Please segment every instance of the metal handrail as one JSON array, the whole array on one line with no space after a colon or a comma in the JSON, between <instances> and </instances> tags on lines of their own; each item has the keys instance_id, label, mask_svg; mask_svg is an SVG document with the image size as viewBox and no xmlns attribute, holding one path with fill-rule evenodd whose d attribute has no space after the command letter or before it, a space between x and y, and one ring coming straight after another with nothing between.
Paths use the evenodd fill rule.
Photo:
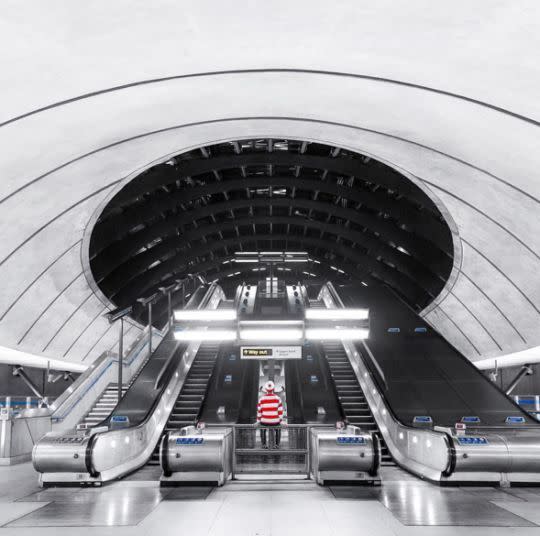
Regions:
<instances>
[{"instance_id":1,"label":"metal handrail","mask_svg":"<svg viewBox=\"0 0 540 536\"><path fill-rule=\"evenodd\" d=\"M162 367L157 376L154 385L154 390L158 389L160 385L161 380L163 376L168 369L171 362L174 358L174 354L171 354ZM212 293L211 291L217 286L214 282L208 288L201 302L197 305L197 309L203 309L208 302ZM189 308L191 302L194 298L194 294L186 306L186 308Z\"/></svg>"},{"instance_id":2,"label":"metal handrail","mask_svg":"<svg viewBox=\"0 0 540 536\"><path fill-rule=\"evenodd\" d=\"M191 363L195 357L201 341L191 341L183 352L176 371L169 380L160 399L153 404L144 420L136 425L118 429L98 430L92 437L92 445L88 453L88 459L94 471L100 474L101 481L107 481L124 475L143 465L147 461L159 440L175 401L183 385L189 370L186 356L191 356ZM220 289L219 285L212 285L206 292L204 297L212 297L216 288ZM117 445L128 445L127 450L111 449L112 444ZM96 459L96 453L99 458L99 463ZM207 299L204 303L208 303L211 299Z\"/></svg>"},{"instance_id":3,"label":"metal handrail","mask_svg":"<svg viewBox=\"0 0 540 536\"><path fill-rule=\"evenodd\" d=\"M111 351L105 351L74 381L57 399L56 406L58 410L73 394L91 375L95 373L95 369L99 368L100 365L111 355Z\"/></svg>"},{"instance_id":4,"label":"metal handrail","mask_svg":"<svg viewBox=\"0 0 540 536\"><path fill-rule=\"evenodd\" d=\"M362 344L369 357L371 362L375 368L384 386L384 390L388 390L388 384L385 375L383 371L370 350L365 341L362 341ZM342 308L346 307L345 306L341 298L335 288L331 282L327 282L326 286L333 300Z\"/></svg>"},{"instance_id":5,"label":"metal handrail","mask_svg":"<svg viewBox=\"0 0 540 536\"><path fill-rule=\"evenodd\" d=\"M102 353L98 359L78 378L76 382L57 399L56 407L52 417L55 422L63 421L77 406L88 392L99 380L113 364L119 362L118 355L108 351ZM128 351L129 358L123 362L123 366L130 366L140 355L147 343L147 338L148 334L147 330L143 330L138 338L133 343ZM94 375L93 381L86 387L82 393L78 393L79 388ZM76 400L72 402L68 409L62 413L62 407L68 403L69 399L76 396ZM100 370L103 365L104 369Z\"/></svg>"},{"instance_id":6,"label":"metal handrail","mask_svg":"<svg viewBox=\"0 0 540 536\"><path fill-rule=\"evenodd\" d=\"M446 476L452 465L452 453L448 440L448 435L441 431L428 428L417 428L403 424L397 418L389 405L375 376L365 362L365 356L359 353L352 341L342 341L343 346L378 427L394 459L405 468L414 473L431 480L440 480L442 474ZM425 438L431 445L430 450L441 456L429 459L418 449L413 447L420 442L419 437ZM327 283L321 290L319 296L323 295L326 289L328 299L338 305L343 304L341 300L335 301L334 297L337 293L331 283ZM412 438L413 442L409 444L409 438Z\"/></svg>"},{"instance_id":7,"label":"metal handrail","mask_svg":"<svg viewBox=\"0 0 540 536\"><path fill-rule=\"evenodd\" d=\"M2 395L0 398L0 407L9 407L15 409L24 409L39 405L41 403L46 399L47 401L47 405L49 405L55 401L55 397L44 396L46 397L41 397L22 395Z\"/></svg>"},{"instance_id":8,"label":"metal handrail","mask_svg":"<svg viewBox=\"0 0 540 536\"><path fill-rule=\"evenodd\" d=\"M205 423L205 428L210 428L214 427L219 428L236 428L257 429L261 428L261 423L229 423L225 424L213 423ZM274 427L279 429L288 428L327 428L332 427L332 424L313 423L313 424L305 423L307 424L293 424L283 423Z\"/></svg>"}]
</instances>

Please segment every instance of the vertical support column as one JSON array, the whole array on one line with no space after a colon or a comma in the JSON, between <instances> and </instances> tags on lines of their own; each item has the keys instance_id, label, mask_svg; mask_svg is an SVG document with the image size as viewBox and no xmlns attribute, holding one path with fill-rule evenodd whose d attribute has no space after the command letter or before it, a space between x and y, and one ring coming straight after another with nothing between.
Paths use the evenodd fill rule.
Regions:
<instances>
[{"instance_id":1,"label":"vertical support column","mask_svg":"<svg viewBox=\"0 0 540 536\"><path fill-rule=\"evenodd\" d=\"M152 302L151 300L148 304L148 329L149 333L148 338L148 355L149 359L152 354L152 335L153 331L152 326Z\"/></svg>"},{"instance_id":2,"label":"vertical support column","mask_svg":"<svg viewBox=\"0 0 540 536\"><path fill-rule=\"evenodd\" d=\"M232 431L232 460L231 475L231 479L234 480L236 479L236 429L233 424Z\"/></svg>"},{"instance_id":3,"label":"vertical support column","mask_svg":"<svg viewBox=\"0 0 540 536\"><path fill-rule=\"evenodd\" d=\"M275 375L275 360L273 359L269 359L268 362L268 378L270 381L274 381Z\"/></svg>"},{"instance_id":4,"label":"vertical support column","mask_svg":"<svg viewBox=\"0 0 540 536\"><path fill-rule=\"evenodd\" d=\"M173 320L172 301L172 293L177 292L180 288L181 284L182 284L180 280L176 280L175 283L167 287L159 287L160 292L167 297L167 332L170 332L174 324Z\"/></svg>"},{"instance_id":5,"label":"vertical support column","mask_svg":"<svg viewBox=\"0 0 540 536\"><path fill-rule=\"evenodd\" d=\"M305 428L306 438L305 436L306 444L306 471L308 481L310 479L311 467L311 429L312 428L309 427Z\"/></svg>"},{"instance_id":6,"label":"vertical support column","mask_svg":"<svg viewBox=\"0 0 540 536\"><path fill-rule=\"evenodd\" d=\"M124 326L123 321L124 317L132 313L133 307L129 306L123 309L117 309L108 312L104 315L111 324L120 319L119 339L118 358L118 383L117 387L118 391L118 403L121 399L123 390L123 356L124 352L123 347Z\"/></svg>"},{"instance_id":7,"label":"vertical support column","mask_svg":"<svg viewBox=\"0 0 540 536\"><path fill-rule=\"evenodd\" d=\"M119 339L118 362L118 381L117 388L118 404L121 401L123 392L123 341L124 321L123 316L120 320Z\"/></svg>"}]
</instances>

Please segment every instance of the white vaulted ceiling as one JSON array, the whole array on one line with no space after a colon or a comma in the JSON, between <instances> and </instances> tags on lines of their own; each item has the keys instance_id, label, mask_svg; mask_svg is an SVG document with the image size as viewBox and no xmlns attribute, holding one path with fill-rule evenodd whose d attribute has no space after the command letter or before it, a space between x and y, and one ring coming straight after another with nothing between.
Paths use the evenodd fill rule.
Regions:
<instances>
[{"instance_id":1,"label":"white vaulted ceiling","mask_svg":"<svg viewBox=\"0 0 540 536\"><path fill-rule=\"evenodd\" d=\"M115 343L116 333L102 317L108 303L95 294L84 271L85 230L92 225L98 210L129 177L172 154L222 141L255 137L311 140L368 154L402 171L436 198L457 234L455 274L446 289L424 313L428 321L473 361L540 346L540 69L540 5L537 1L367 2L362 0L334 3L314 1L227 2L129 1L76 3L66 1L2 1L0 23L0 345L65 360L89 362ZM127 338L134 339L140 328L133 324Z\"/></svg>"}]
</instances>

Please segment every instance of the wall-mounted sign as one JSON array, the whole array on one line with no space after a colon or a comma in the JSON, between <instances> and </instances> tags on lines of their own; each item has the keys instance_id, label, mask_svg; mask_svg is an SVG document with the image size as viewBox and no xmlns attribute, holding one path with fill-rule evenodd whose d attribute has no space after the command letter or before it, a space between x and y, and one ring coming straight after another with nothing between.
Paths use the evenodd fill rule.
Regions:
<instances>
[{"instance_id":1,"label":"wall-mounted sign","mask_svg":"<svg viewBox=\"0 0 540 536\"><path fill-rule=\"evenodd\" d=\"M505 421L507 425L508 424L522 424L526 422L524 417L522 416L508 416Z\"/></svg>"},{"instance_id":2,"label":"wall-mounted sign","mask_svg":"<svg viewBox=\"0 0 540 536\"><path fill-rule=\"evenodd\" d=\"M488 445L489 443L486 437L479 437L464 436L457 438L457 440L460 445Z\"/></svg>"},{"instance_id":3,"label":"wall-mounted sign","mask_svg":"<svg viewBox=\"0 0 540 536\"><path fill-rule=\"evenodd\" d=\"M477 416L463 416L461 420L462 423L471 424L479 424L481 421L479 417Z\"/></svg>"},{"instance_id":4,"label":"wall-mounted sign","mask_svg":"<svg viewBox=\"0 0 540 536\"><path fill-rule=\"evenodd\" d=\"M243 346L241 349L241 359L248 359L262 360L275 359L280 360L291 359L301 359L302 355L301 346L277 346L273 347Z\"/></svg>"}]
</instances>

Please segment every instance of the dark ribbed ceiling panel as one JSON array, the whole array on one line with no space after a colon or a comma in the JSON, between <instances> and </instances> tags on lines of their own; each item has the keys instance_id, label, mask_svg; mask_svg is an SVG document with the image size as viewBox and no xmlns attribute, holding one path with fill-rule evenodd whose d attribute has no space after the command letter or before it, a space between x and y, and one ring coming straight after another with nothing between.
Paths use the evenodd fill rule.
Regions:
<instances>
[{"instance_id":1,"label":"dark ribbed ceiling panel","mask_svg":"<svg viewBox=\"0 0 540 536\"><path fill-rule=\"evenodd\" d=\"M149 169L126 185L107 205L93 230L90 246L91 269L98 286L117 306L125 306L189 274L202 274L210 281L218 280L227 292L243 281L255 281L265 273L252 265L231 263L235 250L307 250L312 260L309 264L281 268L278 275L292 282L303 280L361 281L367 285L387 284L393 288L418 310L423 308L442 290L452 269L453 257L452 235L440 212L429 197L412 182L391 168L371 158L336 147L296 140L257 139L223 143L190 151ZM156 326L165 322L165 299L156 304ZM135 318L142 320L143 311L136 309Z\"/></svg>"}]
</instances>

